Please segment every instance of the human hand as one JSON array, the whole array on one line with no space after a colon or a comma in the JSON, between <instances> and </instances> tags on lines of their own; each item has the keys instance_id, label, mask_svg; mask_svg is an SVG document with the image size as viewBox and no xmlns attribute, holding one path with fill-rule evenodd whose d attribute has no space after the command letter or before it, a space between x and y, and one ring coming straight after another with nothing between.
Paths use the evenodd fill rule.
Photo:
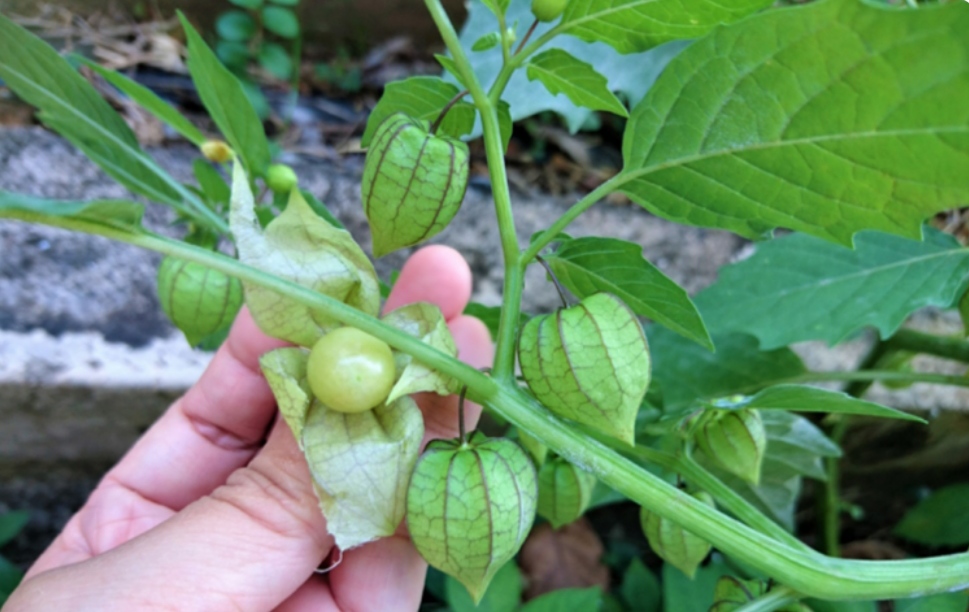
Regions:
<instances>
[{"instance_id":1,"label":"human hand","mask_svg":"<svg viewBox=\"0 0 969 612\"><path fill-rule=\"evenodd\" d=\"M89 499L30 570L5 607L4 612L46 610L169 610L322 611L417 610L421 598L426 567L402 528L395 535L346 552L340 564L327 574L314 573L334 548L311 485L310 472L287 425L276 416L275 400L258 367L258 356L284 344L261 333L244 309L228 337L197 384L175 403L104 478ZM387 311L414 301L428 301L441 307L463 360L476 367L490 366L493 350L488 331L479 320L461 314L471 295L471 273L463 259L451 248L432 246L415 253L404 267L385 307ZM425 441L457 435L457 398L422 393L417 399L425 418ZM480 410L470 405L465 414L471 425L476 421Z\"/></svg>"}]
</instances>

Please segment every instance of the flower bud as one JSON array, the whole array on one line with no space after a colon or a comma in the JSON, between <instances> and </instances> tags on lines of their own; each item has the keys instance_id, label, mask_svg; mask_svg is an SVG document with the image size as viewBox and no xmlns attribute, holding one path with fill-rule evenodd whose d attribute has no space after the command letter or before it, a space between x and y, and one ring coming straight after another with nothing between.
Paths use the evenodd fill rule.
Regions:
<instances>
[{"instance_id":1,"label":"flower bud","mask_svg":"<svg viewBox=\"0 0 969 612\"><path fill-rule=\"evenodd\" d=\"M554 457L543 464L539 472L538 514L546 519L557 529L580 518L588 506L596 480L595 476L578 468L561 457Z\"/></svg>"},{"instance_id":2,"label":"flower bud","mask_svg":"<svg viewBox=\"0 0 969 612\"><path fill-rule=\"evenodd\" d=\"M159 268L157 279L158 298L163 310L169 318L185 335L190 345L196 346L212 335L230 326L243 302L243 290L241 282L237 279L198 263L186 261L169 256L164 258Z\"/></svg>"},{"instance_id":3,"label":"flower bud","mask_svg":"<svg viewBox=\"0 0 969 612\"><path fill-rule=\"evenodd\" d=\"M711 410L702 415L698 426L694 434L696 443L710 459L723 469L755 485L759 482L762 461L766 450L767 441L766 432L759 412L753 408L739 410Z\"/></svg>"},{"instance_id":4,"label":"flower bud","mask_svg":"<svg viewBox=\"0 0 969 612\"><path fill-rule=\"evenodd\" d=\"M468 185L469 167L469 153L467 145L459 140L431 134L426 122L417 122L399 112L385 120L375 133L367 155L362 183L362 203L372 231L374 256L380 257L398 249L420 243L436 235L448 225L460 208Z\"/></svg>"},{"instance_id":5,"label":"flower bud","mask_svg":"<svg viewBox=\"0 0 969 612\"><path fill-rule=\"evenodd\" d=\"M528 534L534 518L537 494L536 473L531 459L516 443L505 439L490 439L476 432L467 443L456 440L435 440L430 443L415 467L407 493L407 522L412 541L422 556L429 564L454 577L466 587L476 602L482 597L496 571L516 554Z\"/></svg>"},{"instance_id":6,"label":"flower bud","mask_svg":"<svg viewBox=\"0 0 969 612\"><path fill-rule=\"evenodd\" d=\"M207 140L200 147L201 152L206 159L212 162L219 163L224 163L229 161L233 156L233 152L229 145L223 141L219 140Z\"/></svg>"},{"instance_id":7,"label":"flower bud","mask_svg":"<svg viewBox=\"0 0 969 612\"><path fill-rule=\"evenodd\" d=\"M287 194L298 185L298 178L293 169L287 165L281 164L274 164L269 166L266 176L266 184L274 193L281 194Z\"/></svg>"},{"instance_id":8,"label":"flower bud","mask_svg":"<svg viewBox=\"0 0 969 612\"><path fill-rule=\"evenodd\" d=\"M536 399L554 413L590 426L628 443L633 444L635 419L650 381L650 358L646 337L635 315L616 296L599 292L586 298L579 304L552 314L532 318L522 329L519 342L519 359L523 376Z\"/></svg>"},{"instance_id":9,"label":"flower bud","mask_svg":"<svg viewBox=\"0 0 969 612\"><path fill-rule=\"evenodd\" d=\"M693 577L698 566L706 557L712 548L710 544L677 524L641 507L640 519L642 528L652 549L656 554L691 578ZM711 496L704 492L697 492L692 496L711 507L715 505Z\"/></svg>"}]
</instances>

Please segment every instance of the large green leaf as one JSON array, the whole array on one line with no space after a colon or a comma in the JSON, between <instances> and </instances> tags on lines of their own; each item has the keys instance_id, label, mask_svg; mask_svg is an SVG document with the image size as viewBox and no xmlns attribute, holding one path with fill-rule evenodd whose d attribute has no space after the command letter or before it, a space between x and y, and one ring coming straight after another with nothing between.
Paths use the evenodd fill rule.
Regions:
<instances>
[{"instance_id":1,"label":"large green leaf","mask_svg":"<svg viewBox=\"0 0 969 612\"><path fill-rule=\"evenodd\" d=\"M29 521L30 516L28 512L24 511L16 511L0 514L0 547L4 546L20 533Z\"/></svg>"},{"instance_id":2,"label":"large green leaf","mask_svg":"<svg viewBox=\"0 0 969 612\"><path fill-rule=\"evenodd\" d=\"M794 234L761 244L750 258L720 270L718 281L694 298L710 327L719 331L742 331L756 336L765 350L807 340L823 340L834 345L867 326L874 326L883 338L890 337L911 313L925 306L950 307L959 299L969 280L969 250L962 248L955 238L927 228L925 241L917 241L877 232L863 232L856 236L854 250L802 234Z\"/></svg>"},{"instance_id":3,"label":"large green leaf","mask_svg":"<svg viewBox=\"0 0 969 612\"><path fill-rule=\"evenodd\" d=\"M602 593L599 587L580 588L574 587L572 588L561 589L546 593L527 602L520 608L520 612L593 612L599 609L602 599Z\"/></svg>"},{"instance_id":4,"label":"large green leaf","mask_svg":"<svg viewBox=\"0 0 969 612\"><path fill-rule=\"evenodd\" d=\"M66 217L132 231L139 230L144 208L141 204L117 200L105 200L85 202L50 200L0 190L0 217L16 218L24 220L42 222L45 217Z\"/></svg>"},{"instance_id":5,"label":"large green leaf","mask_svg":"<svg viewBox=\"0 0 969 612\"><path fill-rule=\"evenodd\" d=\"M175 182L142 151L134 134L124 121L84 78L80 76L52 47L0 14L0 77L15 94L40 110L40 119L80 149L110 175L127 188L150 199L182 209L184 201Z\"/></svg>"},{"instance_id":6,"label":"large green leaf","mask_svg":"<svg viewBox=\"0 0 969 612\"><path fill-rule=\"evenodd\" d=\"M756 238L777 227L791 228L846 244L862 229L880 230L918 238L925 216L969 201L969 103L969 5L959 2L910 10L880 8L855 0L824 0L797 7L772 11L716 30L673 60L646 97L633 111L624 136L624 193L654 213L681 223L725 229Z\"/></svg>"},{"instance_id":7,"label":"large green leaf","mask_svg":"<svg viewBox=\"0 0 969 612\"><path fill-rule=\"evenodd\" d=\"M369 117L365 132L361 139L361 146L368 146L381 123L395 113L401 112L414 119L433 122L448 103L460 92L457 87L437 77L418 76L388 84L383 95ZM454 137L459 137L471 132L474 125L476 111L472 104L462 101L454 105L439 128L441 133Z\"/></svg>"},{"instance_id":8,"label":"large green leaf","mask_svg":"<svg viewBox=\"0 0 969 612\"><path fill-rule=\"evenodd\" d=\"M855 398L841 392L803 385L794 385L788 384L769 387L750 397L732 397L715 400L711 404L716 408L774 410L780 410L802 412L817 412L858 415L909 420L924 423L924 419L898 410Z\"/></svg>"},{"instance_id":9,"label":"large green leaf","mask_svg":"<svg viewBox=\"0 0 969 612\"><path fill-rule=\"evenodd\" d=\"M940 594L894 601L894 612L965 612L969 606L969 594L962 592Z\"/></svg>"},{"instance_id":10,"label":"large green leaf","mask_svg":"<svg viewBox=\"0 0 969 612\"><path fill-rule=\"evenodd\" d=\"M628 112L617 97L609 90L607 79L596 71L591 65L576 58L564 50L553 48L541 53L533 58L526 66L526 74L530 80L539 80L552 95L564 94L576 105L595 110L604 110L627 118Z\"/></svg>"},{"instance_id":11,"label":"large green leaf","mask_svg":"<svg viewBox=\"0 0 969 612\"><path fill-rule=\"evenodd\" d=\"M969 543L969 484L963 483L945 487L934 492L910 510L896 526L895 533L909 540L932 546L963 546Z\"/></svg>"},{"instance_id":12,"label":"large green leaf","mask_svg":"<svg viewBox=\"0 0 969 612\"><path fill-rule=\"evenodd\" d=\"M590 43L568 36L558 36L542 49L561 49L579 60L592 66L607 79L609 91L620 92L630 105L642 99L667 63L685 47L685 41L672 42L646 52L624 55L604 43ZM529 82L525 70L519 70L512 77L502 97L509 105L510 116L516 121L547 110L561 114L572 133L593 119L593 111L576 105L565 96L551 95L540 82ZM494 14L481 2L470 2L469 15L461 33L460 40L480 81L486 84L493 82L502 67L502 54L498 50L482 53L472 53L472 47L481 37L497 30L498 24ZM506 20L514 30L519 41L535 20L530 11L531 0L510 0ZM539 23L533 37L540 37L553 28L554 24ZM457 74L451 58L438 57L450 73ZM444 76L447 80L459 81L455 76Z\"/></svg>"},{"instance_id":13,"label":"large green leaf","mask_svg":"<svg viewBox=\"0 0 969 612\"><path fill-rule=\"evenodd\" d=\"M165 123L195 145L201 145L205 140L204 134L172 106L148 88L133 80L115 71L111 70L80 56L76 56L76 59L95 72L146 110Z\"/></svg>"},{"instance_id":14,"label":"large green leaf","mask_svg":"<svg viewBox=\"0 0 969 612\"><path fill-rule=\"evenodd\" d=\"M716 349L714 353L661 327L652 324L647 330L653 362L653 382L659 385L664 407L668 410L686 407L697 399L714 398L749 392L780 383L804 373L806 369L796 354L786 348L769 351L758 350L756 338L741 334L714 334L713 339Z\"/></svg>"},{"instance_id":15,"label":"large green leaf","mask_svg":"<svg viewBox=\"0 0 969 612\"><path fill-rule=\"evenodd\" d=\"M181 12L179 16L185 31L188 44L188 67L201 99L212 118L226 139L242 159L250 174L262 176L270 161L269 145L259 117L247 98L242 84L220 61Z\"/></svg>"},{"instance_id":16,"label":"large green leaf","mask_svg":"<svg viewBox=\"0 0 969 612\"><path fill-rule=\"evenodd\" d=\"M574 239L563 239L553 253L545 258L560 281L580 299L598 292L607 292L618 296L638 315L647 317L681 335L694 341L711 350L713 345L702 318L686 292L643 257L641 245L610 238L589 237Z\"/></svg>"},{"instance_id":17,"label":"large green leaf","mask_svg":"<svg viewBox=\"0 0 969 612\"><path fill-rule=\"evenodd\" d=\"M633 53L647 50L669 40L698 38L715 26L735 21L772 4L772 0L733 0L726 2L711 0L572 0L567 7L557 31L568 34L589 42L605 42L622 53Z\"/></svg>"}]
</instances>

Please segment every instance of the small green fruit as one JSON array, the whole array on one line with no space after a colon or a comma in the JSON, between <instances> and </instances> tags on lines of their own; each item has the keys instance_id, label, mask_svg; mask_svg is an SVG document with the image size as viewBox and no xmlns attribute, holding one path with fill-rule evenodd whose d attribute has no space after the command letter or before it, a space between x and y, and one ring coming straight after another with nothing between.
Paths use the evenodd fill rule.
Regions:
<instances>
[{"instance_id":1,"label":"small green fruit","mask_svg":"<svg viewBox=\"0 0 969 612\"><path fill-rule=\"evenodd\" d=\"M650 381L650 357L646 337L636 316L615 296L603 292L584 298L580 304L549 315L534 317L522 328L519 343L519 358L522 375L536 398L554 413L590 426L628 443L633 444L635 419Z\"/></svg>"},{"instance_id":2,"label":"small green fruit","mask_svg":"<svg viewBox=\"0 0 969 612\"><path fill-rule=\"evenodd\" d=\"M554 457L543 464L539 472L538 514L546 519L557 529L580 518L588 506L596 480L592 474L578 468L561 457Z\"/></svg>"},{"instance_id":3,"label":"small green fruit","mask_svg":"<svg viewBox=\"0 0 969 612\"><path fill-rule=\"evenodd\" d=\"M712 548L709 543L671 521L665 519L641 507L640 519L642 528L652 549L656 554L691 578L693 577L698 566L706 557ZM703 491L692 494L695 498L712 507L715 505L711 496Z\"/></svg>"},{"instance_id":4,"label":"small green fruit","mask_svg":"<svg viewBox=\"0 0 969 612\"><path fill-rule=\"evenodd\" d=\"M239 280L200 264L168 256L163 259L158 271L157 282L158 299L163 310L169 318L185 335L190 345L197 346L213 334L229 328L244 301L242 284Z\"/></svg>"},{"instance_id":5,"label":"small green fruit","mask_svg":"<svg viewBox=\"0 0 969 612\"><path fill-rule=\"evenodd\" d=\"M206 159L212 162L219 163L224 163L229 161L233 156L233 152L229 145L223 141L219 140L207 140L200 147L201 152Z\"/></svg>"},{"instance_id":6,"label":"small green fruit","mask_svg":"<svg viewBox=\"0 0 969 612\"><path fill-rule=\"evenodd\" d=\"M316 398L329 409L345 413L357 413L369 410L384 403L394 384L396 372L393 354L389 346L380 340L353 327L341 327L325 335L314 345L307 363L307 381Z\"/></svg>"},{"instance_id":7,"label":"small green fruit","mask_svg":"<svg viewBox=\"0 0 969 612\"><path fill-rule=\"evenodd\" d=\"M766 432L759 411L752 409L740 410L711 410L704 413L694 434L696 443L710 459L723 469L755 485L759 482L762 461L766 451L767 441Z\"/></svg>"},{"instance_id":8,"label":"small green fruit","mask_svg":"<svg viewBox=\"0 0 969 612\"><path fill-rule=\"evenodd\" d=\"M270 190L278 194L287 194L298 185L298 178L294 170L289 166L282 164L274 164L268 167L265 181Z\"/></svg>"},{"instance_id":9,"label":"small green fruit","mask_svg":"<svg viewBox=\"0 0 969 612\"><path fill-rule=\"evenodd\" d=\"M481 433L474 433L465 445L459 440L433 440L414 468L407 494L407 522L412 541L426 562L463 583L476 602L481 599L495 573L516 554L528 534L534 519L537 493L536 474L531 459L518 445L508 439L489 439Z\"/></svg>"},{"instance_id":10,"label":"small green fruit","mask_svg":"<svg viewBox=\"0 0 969 612\"><path fill-rule=\"evenodd\" d=\"M533 0L531 6L531 11L538 21L545 22L550 22L559 18L564 11L568 3L568 0Z\"/></svg>"},{"instance_id":11,"label":"small green fruit","mask_svg":"<svg viewBox=\"0 0 969 612\"><path fill-rule=\"evenodd\" d=\"M414 245L433 237L448 225L460 208L468 185L469 167L469 152L466 144L458 140L431 134L427 123L415 121L399 112L385 120L374 134L366 159L362 184L362 203L372 231L374 256L380 257L398 249Z\"/></svg>"}]
</instances>

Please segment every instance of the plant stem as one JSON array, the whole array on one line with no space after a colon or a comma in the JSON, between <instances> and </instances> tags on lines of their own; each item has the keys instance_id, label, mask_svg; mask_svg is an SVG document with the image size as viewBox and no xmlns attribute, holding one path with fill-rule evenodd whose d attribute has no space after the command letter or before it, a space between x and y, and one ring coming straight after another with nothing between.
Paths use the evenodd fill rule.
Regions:
<instances>
[{"instance_id":1,"label":"plant stem","mask_svg":"<svg viewBox=\"0 0 969 612\"><path fill-rule=\"evenodd\" d=\"M615 190L614 184L619 181L620 174L603 183L572 206L523 252L520 265L525 266L533 259L561 233L565 230L567 226L590 207Z\"/></svg>"},{"instance_id":2,"label":"plant stem","mask_svg":"<svg viewBox=\"0 0 969 612\"><path fill-rule=\"evenodd\" d=\"M838 600L902 598L969 588L969 552L917 560L865 561L834 559L812 551L797 549L749 527L721 513L666 482L592 438L583 431L558 419L519 388L514 380L498 381L409 335L332 298L271 275L220 254L126 227L23 211L5 210L1 216L99 235L193 261L279 293L370 334L467 386L469 398L486 406L537 439L559 455L596 475L605 483L637 503L705 539L724 552L756 568L807 597Z\"/></svg>"},{"instance_id":3,"label":"plant stem","mask_svg":"<svg viewBox=\"0 0 969 612\"><path fill-rule=\"evenodd\" d=\"M504 151L496 108L480 84L461 46L456 32L439 0L425 0L426 5L469 90L482 119L484 142L503 254L505 271L503 293L503 306L496 343L493 379L503 382L514 381L515 352L524 276L519 262L520 254L505 166Z\"/></svg>"},{"instance_id":4,"label":"plant stem","mask_svg":"<svg viewBox=\"0 0 969 612\"><path fill-rule=\"evenodd\" d=\"M451 109L464 97L470 92L467 90L463 90L457 94L446 104L430 127L430 133L435 134Z\"/></svg>"},{"instance_id":5,"label":"plant stem","mask_svg":"<svg viewBox=\"0 0 969 612\"><path fill-rule=\"evenodd\" d=\"M969 363L969 342L960 338L942 337L909 329L901 329L885 342L888 348L932 355L965 363Z\"/></svg>"},{"instance_id":6,"label":"plant stem","mask_svg":"<svg viewBox=\"0 0 969 612\"><path fill-rule=\"evenodd\" d=\"M633 449L624 451L616 448L625 454L633 456L677 473L686 481L712 495L721 506L749 526L794 548L809 550L809 547L778 524L764 515L746 500L691 458L683 455L678 455L644 446L637 446Z\"/></svg>"},{"instance_id":7,"label":"plant stem","mask_svg":"<svg viewBox=\"0 0 969 612\"><path fill-rule=\"evenodd\" d=\"M562 286L556 275L546 261L540 256L536 256L536 260L545 268L546 272L553 283L561 300L563 308L569 308L569 302L566 296L565 290Z\"/></svg>"},{"instance_id":8,"label":"plant stem","mask_svg":"<svg viewBox=\"0 0 969 612\"><path fill-rule=\"evenodd\" d=\"M784 586L778 586L754 600L746 603L737 608L734 612L772 612L784 606L799 600L800 596L792 590Z\"/></svg>"},{"instance_id":9,"label":"plant stem","mask_svg":"<svg viewBox=\"0 0 969 612\"><path fill-rule=\"evenodd\" d=\"M520 54L527 43L535 31L540 22L536 19L535 19L525 34L516 50L515 49L514 55Z\"/></svg>"}]
</instances>

